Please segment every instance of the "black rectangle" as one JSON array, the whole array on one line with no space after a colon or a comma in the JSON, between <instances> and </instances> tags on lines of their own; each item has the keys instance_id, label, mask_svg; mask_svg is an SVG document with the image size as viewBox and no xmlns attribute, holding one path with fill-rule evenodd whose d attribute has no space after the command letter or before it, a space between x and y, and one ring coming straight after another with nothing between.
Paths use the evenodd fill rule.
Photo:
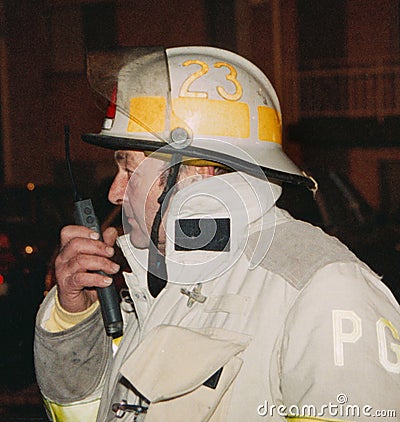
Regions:
<instances>
[{"instance_id":1,"label":"black rectangle","mask_svg":"<svg viewBox=\"0 0 400 422\"><path fill-rule=\"evenodd\" d=\"M175 221L175 251L192 251L196 250L217 251L230 251L230 218L216 218L214 219L206 218L200 219L179 219Z\"/></svg>"}]
</instances>

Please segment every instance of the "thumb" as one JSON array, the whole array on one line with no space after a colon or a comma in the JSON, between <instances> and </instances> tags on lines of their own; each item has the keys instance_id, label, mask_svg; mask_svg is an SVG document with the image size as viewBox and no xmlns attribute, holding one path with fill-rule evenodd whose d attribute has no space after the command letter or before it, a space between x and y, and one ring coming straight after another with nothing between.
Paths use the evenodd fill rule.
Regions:
<instances>
[{"instance_id":1,"label":"thumb","mask_svg":"<svg viewBox=\"0 0 400 422\"><path fill-rule=\"evenodd\" d=\"M104 243L105 243L110 246L114 246L115 243L118 236L118 232L116 228L112 227L108 227L103 233L103 235Z\"/></svg>"}]
</instances>

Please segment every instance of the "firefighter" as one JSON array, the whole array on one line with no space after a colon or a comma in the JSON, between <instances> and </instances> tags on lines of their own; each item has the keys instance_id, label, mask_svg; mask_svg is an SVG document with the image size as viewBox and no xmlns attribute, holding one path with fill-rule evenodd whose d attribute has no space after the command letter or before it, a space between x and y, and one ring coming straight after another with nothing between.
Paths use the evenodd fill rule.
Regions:
<instances>
[{"instance_id":1,"label":"firefighter","mask_svg":"<svg viewBox=\"0 0 400 422\"><path fill-rule=\"evenodd\" d=\"M50 417L56 421L193 421L296 420L369 420L375 411L400 411L400 318L399 305L377 276L340 242L307 223L296 220L275 205L285 182L315 188L315 182L300 171L282 151L282 120L278 98L269 80L256 66L236 54L212 47L189 47L165 49L152 47L119 50L91 56L87 64L91 86L111 102L101 133L83 135L86 142L114 150L118 171L109 192L110 201L123 206L124 235L117 239L116 229L106 229L103 242L90 228L69 225L61 231L61 248L55 264L57 286L47 295L37 316L35 356L37 378ZM132 271L124 273L129 292L121 304L124 321L123 338L113 339L104 331L95 288L108 286L112 278L98 273L99 269L112 276L120 269L112 260L115 242L125 255Z\"/></svg>"}]
</instances>

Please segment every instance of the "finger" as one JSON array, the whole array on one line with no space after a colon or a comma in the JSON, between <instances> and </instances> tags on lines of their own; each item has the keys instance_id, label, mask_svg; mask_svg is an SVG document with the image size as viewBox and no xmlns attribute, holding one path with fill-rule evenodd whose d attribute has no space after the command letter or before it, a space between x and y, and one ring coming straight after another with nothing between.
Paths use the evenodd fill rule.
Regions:
<instances>
[{"instance_id":1,"label":"finger","mask_svg":"<svg viewBox=\"0 0 400 422\"><path fill-rule=\"evenodd\" d=\"M75 256L70 260L61 266L57 268L57 278L63 279L68 275L81 272L92 271L102 271L108 274L116 274L119 270L120 266L114 262L106 258L98 256L92 255L80 254Z\"/></svg>"},{"instance_id":2,"label":"finger","mask_svg":"<svg viewBox=\"0 0 400 422\"><path fill-rule=\"evenodd\" d=\"M96 289L87 289L75 292L64 292L58 289L58 294L59 302L62 308L67 311L73 313L77 312L81 312L90 307L98 298Z\"/></svg>"},{"instance_id":3,"label":"finger","mask_svg":"<svg viewBox=\"0 0 400 422\"><path fill-rule=\"evenodd\" d=\"M69 225L62 228L60 234L61 247L62 247L73 239L76 238L84 238L96 240L100 237L98 233L89 228L83 226L75 225Z\"/></svg>"},{"instance_id":4,"label":"finger","mask_svg":"<svg viewBox=\"0 0 400 422\"><path fill-rule=\"evenodd\" d=\"M112 282L112 278L101 274L95 273L82 272L78 272L73 274L67 279L65 284L67 284L70 292L76 291L80 291L85 288L97 287L102 288L109 286ZM64 291L67 291L66 286L64 286Z\"/></svg>"},{"instance_id":5,"label":"finger","mask_svg":"<svg viewBox=\"0 0 400 422\"><path fill-rule=\"evenodd\" d=\"M92 273L81 273L70 277L67 281L66 286L58 283L58 296L62 308L69 312L80 312L86 309L97 300L97 292L94 288L101 288L109 286L111 279L105 278L98 274Z\"/></svg>"},{"instance_id":6,"label":"finger","mask_svg":"<svg viewBox=\"0 0 400 422\"><path fill-rule=\"evenodd\" d=\"M114 249L110 246L103 242L98 240L93 240L85 238L77 238L75 237L65 244L60 251L58 257L60 262L66 262L81 254L94 255L106 257L112 257L114 254Z\"/></svg>"},{"instance_id":7,"label":"finger","mask_svg":"<svg viewBox=\"0 0 400 422\"><path fill-rule=\"evenodd\" d=\"M118 232L116 228L112 227L108 227L103 233L103 239L106 244L110 246L113 246L115 243L118 236Z\"/></svg>"}]
</instances>

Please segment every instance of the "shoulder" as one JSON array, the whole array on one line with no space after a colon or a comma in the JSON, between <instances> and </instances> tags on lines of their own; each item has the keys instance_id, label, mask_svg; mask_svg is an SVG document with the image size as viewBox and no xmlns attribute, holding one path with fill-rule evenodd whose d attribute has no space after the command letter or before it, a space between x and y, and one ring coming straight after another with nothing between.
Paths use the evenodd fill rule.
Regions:
<instances>
[{"instance_id":1,"label":"shoulder","mask_svg":"<svg viewBox=\"0 0 400 422\"><path fill-rule=\"evenodd\" d=\"M334 237L328 235L321 229L310 224L287 217L282 222L278 222L273 229L269 229L270 233L269 237L271 240L269 246L265 250L258 264L265 269L279 275L285 280L297 289L300 290L306 285L316 272L330 264L335 263L355 263L366 268L366 264L362 263L344 244ZM262 236L260 233L255 233L249 237L248 250L248 256L261 247L259 243Z\"/></svg>"},{"instance_id":2,"label":"shoulder","mask_svg":"<svg viewBox=\"0 0 400 422\"><path fill-rule=\"evenodd\" d=\"M286 403L297 403L301 405L311 403L327 403L340 392L348 395L350 403L368 404L377 409L391 409L398 404L400 364L400 336L400 308L387 288L372 273L353 263L332 263L319 270L312 279L299 293L286 317L279 346L280 370L282 374L282 393ZM376 385L386 386L380 389Z\"/></svg>"},{"instance_id":3,"label":"shoulder","mask_svg":"<svg viewBox=\"0 0 400 422\"><path fill-rule=\"evenodd\" d=\"M286 280L291 279L299 291L286 316L279 347L283 395L286 403L325 403L339 391L348 394L352 403L367 403L376 408L392 408L398 402L400 363L400 355L392 352L399 350L400 307L389 290L374 273L338 240L307 224L289 221L287 226L277 227L277 241L280 235L290 235L294 242L285 249L284 255L295 262L290 272L284 272ZM376 383L369 384L360 389L360 379L374 379ZM376 385L384 385L388 387L377 392ZM296 256L303 262L296 265ZM329 389L325 386L329 378Z\"/></svg>"}]
</instances>

